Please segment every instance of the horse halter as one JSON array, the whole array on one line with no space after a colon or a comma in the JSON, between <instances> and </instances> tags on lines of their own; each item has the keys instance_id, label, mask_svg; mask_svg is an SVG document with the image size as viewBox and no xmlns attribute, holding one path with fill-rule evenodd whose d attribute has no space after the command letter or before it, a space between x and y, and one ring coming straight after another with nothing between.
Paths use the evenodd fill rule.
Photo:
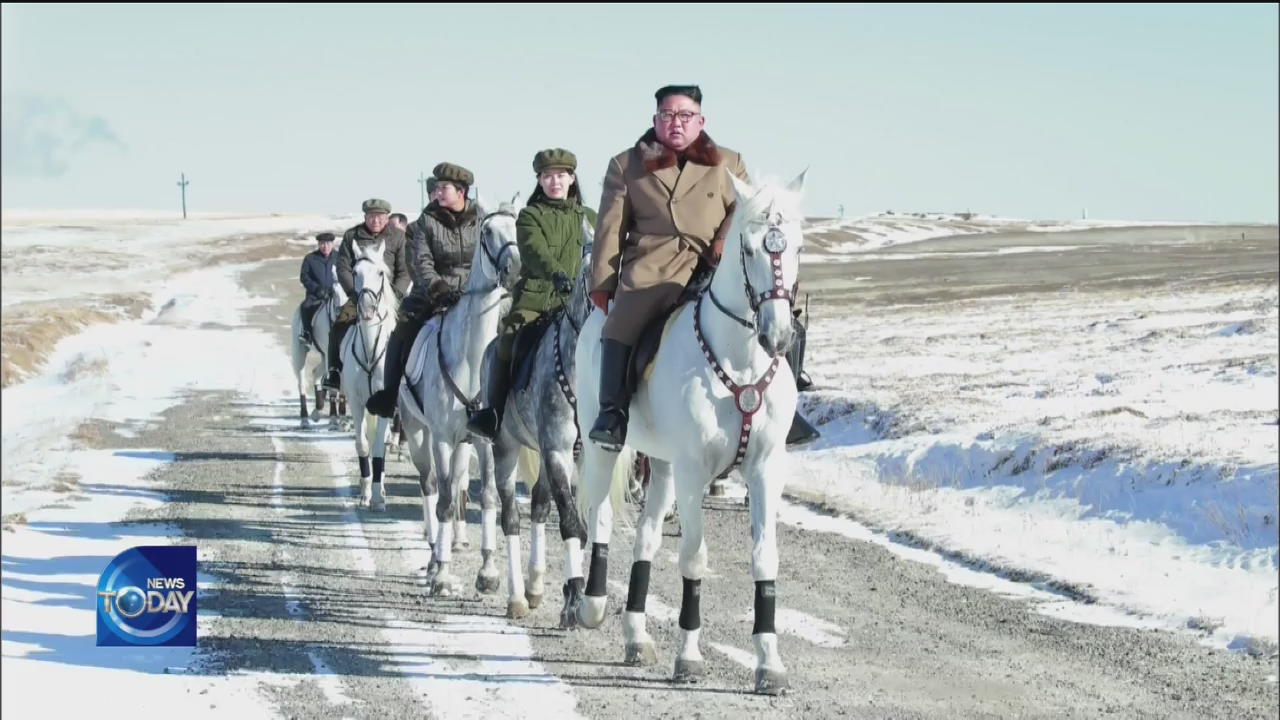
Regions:
<instances>
[{"instance_id":1,"label":"horse halter","mask_svg":"<svg viewBox=\"0 0 1280 720\"><path fill-rule=\"evenodd\" d=\"M755 414L764 406L765 394L777 374L780 357L773 357L769 366L757 381L744 384L735 383L717 359L703 333L701 322L701 306L703 295L699 295L694 310L694 330L699 348L718 379L732 394L741 418L736 451L731 463L716 477L723 478L744 461L748 448ZM781 229L781 216L772 213L771 209L764 214L770 225L764 236L763 248L770 256L773 281L771 289L758 293L752 285L746 267L746 232L740 234L740 254L746 295L754 315L758 318L760 305L768 300L783 299L794 302L793 291L783 285L782 254L787 250L787 237ZM706 293L720 311L749 330L755 331L755 325L734 314L722 305L708 286Z\"/></svg>"},{"instance_id":2,"label":"horse halter","mask_svg":"<svg viewBox=\"0 0 1280 720\"><path fill-rule=\"evenodd\" d=\"M478 242L485 257L493 267L495 274L499 278L498 285L484 292L489 292L500 287L503 274L501 262L502 258L511 252L513 248L517 247L515 243L509 240L504 242L495 255L484 240L483 228L488 221L497 216L516 218L515 214L509 210L501 209L484 216L481 221L482 232Z\"/></svg>"},{"instance_id":3,"label":"horse halter","mask_svg":"<svg viewBox=\"0 0 1280 720\"><path fill-rule=\"evenodd\" d=\"M375 307L380 307L382 303L382 299L386 288L387 277L385 272L381 274L381 283L377 292L368 288L362 288L359 292L360 295L367 294L373 298ZM377 263L372 259L366 256L361 256L354 261L353 268L363 262L368 262L377 266Z\"/></svg>"},{"instance_id":4,"label":"horse halter","mask_svg":"<svg viewBox=\"0 0 1280 720\"><path fill-rule=\"evenodd\" d=\"M773 281L770 289L758 293L753 286L746 266L747 248L747 236L745 232L740 232L740 258L746 295L753 314L753 319L757 317L762 303L771 300L784 299L791 303L795 301L794 294L791 288L785 287L782 265L782 256L788 246L786 234L781 230L781 215L771 212L771 208L764 213L769 226L762 243L764 251L769 254ZM738 316L723 305L708 286L707 294L711 296L713 304L722 312L739 324L750 330L756 330L755 323Z\"/></svg>"}]
</instances>

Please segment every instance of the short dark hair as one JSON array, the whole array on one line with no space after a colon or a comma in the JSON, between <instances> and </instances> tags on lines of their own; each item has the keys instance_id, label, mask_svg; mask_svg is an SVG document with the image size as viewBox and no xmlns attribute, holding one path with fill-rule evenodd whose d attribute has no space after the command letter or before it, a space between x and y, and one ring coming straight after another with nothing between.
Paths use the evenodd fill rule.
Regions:
<instances>
[{"instance_id":1,"label":"short dark hair","mask_svg":"<svg viewBox=\"0 0 1280 720\"><path fill-rule=\"evenodd\" d=\"M657 90L655 94L656 102L659 105L668 97L672 95L682 95L688 97L696 103L701 105L703 96L699 87L695 85L667 85Z\"/></svg>"},{"instance_id":2,"label":"short dark hair","mask_svg":"<svg viewBox=\"0 0 1280 720\"><path fill-rule=\"evenodd\" d=\"M401 213L392 213L389 218L390 220L394 220L398 219L407 225L408 223L408 219L406 215Z\"/></svg>"}]
</instances>

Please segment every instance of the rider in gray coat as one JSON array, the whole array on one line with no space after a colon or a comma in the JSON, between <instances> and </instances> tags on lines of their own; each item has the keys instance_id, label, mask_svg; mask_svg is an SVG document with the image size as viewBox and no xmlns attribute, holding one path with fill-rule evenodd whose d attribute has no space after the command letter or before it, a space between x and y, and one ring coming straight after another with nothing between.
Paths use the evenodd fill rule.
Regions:
<instances>
[{"instance_id":1,"label":"rider in gray coat","mask_svg":"<svg viewBox=\"0 0 1280 720\"><path fill-rule=\"evenodd\" d=\"M413 282L411 294L402 302L397 325L390 338L385 361L383 388L372 395L366 404L367 411L390 419L396 409L399 387L411 348L421 328L432 315L444 312L459 300L470 273L472 256L479 238L481 219L475 202L467 199L467 191L474 182L474 175L464 167L446 162L437 165L433 170L432 200L407 230L407 259Z\"/></svg>"}]
</instances>

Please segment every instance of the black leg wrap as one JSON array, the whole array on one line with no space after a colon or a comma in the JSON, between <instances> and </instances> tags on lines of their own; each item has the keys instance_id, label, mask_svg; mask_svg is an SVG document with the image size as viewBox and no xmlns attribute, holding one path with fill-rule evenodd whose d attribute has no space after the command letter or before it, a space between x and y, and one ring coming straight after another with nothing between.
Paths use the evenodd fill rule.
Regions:
<instances>
[{"instance_id":1,"label":"black leg wrap","mask_svg":"<svg viewBox=\"0 0 1280 720\"><path fill-rule=\"evenodd\" d=\"M591 559L587 583L586 596L601 597L607 595L607 579L608 543L593 543Z\"/></svg>"},{"instance_id":2,"label":"black leg wrap","mask_svg":"<svg viewBox=\"0 0 1280 720\"><path fill-rule=\"evenodd\" d=\"M372 483L381 483L383 478L385 466L385 457L374 457L372 460Z\"/></svg>"},{"instance_id":3,"label":"black leg wrap","mask_svg":"<svg viewBox=\"0 0 1280 720\"><path fill-rule=\"evenodd\" d=\"M635 561L632 566L626 606L626 612L644 612L648 590L651 565L651 561Z\"/></svg>"},{"instance_id":4,"label":"black leg wrap","mask_svg":"<svg viewBox=\"0 0 1280 720\"><path fill-rule=\"evenodd\" d=\"M679 627L684 630L695 630L700 628L700 589L701 581L683 578L683 592L681 610L679 621Z\"/></svg>"},{"instance_id":5,"label":"black leg wrap","mask_svg":"<svg viewBox=\"0 0 1280 720\"><path fill-rule=\"evenodd\" d=\"M774 581L756 581L755 587L753 635L763 633L776 633L775 624L775 614L776 602Z\"/></svg>"},{"instance_id":6,"label":"black leg wrap","mask_svg":"<svg viewBox=\"0 0 1280 720\"><path fill-rule=\"evenodd\" d=\"M300 405L300 417L305 418L308 416L308 410L307 401L305 395L299 395Z\"/></svg>"},{"instance_id":7,"label":"black leg wrap","mask_svg":"<svg viewBox=\"0 0 1280 720\"><path fill-rule=\"evenodd\" d=\"M362 478L370 476L370 457L360 456L358 459L360 474Z\"/></svg>"}]
</instances>

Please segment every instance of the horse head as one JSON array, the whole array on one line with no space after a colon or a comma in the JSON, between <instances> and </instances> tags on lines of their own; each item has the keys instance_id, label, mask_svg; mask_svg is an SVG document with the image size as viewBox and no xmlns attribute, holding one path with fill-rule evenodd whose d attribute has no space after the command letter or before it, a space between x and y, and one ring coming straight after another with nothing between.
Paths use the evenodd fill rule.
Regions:
<instances>
[{"instance_id":1,"label":"horse head","mask_svg":"<svg viewBox=\"0 0 1280 720\"><path fill-rule=\"evenodd\" d=\"M523 205L519 192L508 202L501 203L495 212L486 212L483 206L478 204L478 211L481 215L480 234L473 256L470 275L467 289L485 293L500 288L510 290L518 278L521 265L517 244L516 220Z\"/></svg>"},{"instance_id":2,"label":"horse head","mask_svg":"<svg viewBox=\"0 0 1280 720\"><path fill-rule=\"evenodd\" d=\"M380 241L376 246L363 246L355 244L355 260L353 265L354 285L357 301L357 308L361 321L368 322L384 319L389 309L394 302L394 296L389 281L390 273L385 263L384 255L385 243Z\"/></svg>"},{"instance_id":3,"label":"horse head","mask_svg":"<svg viewBox=\"0 0 1280 720\"><path fill-rule=\"evenodd\" d=\"M754 328L761 346L772 358L784 354L793 341L792 306L799 269L799 253L803 247L801 200L807 169L784 187L770 181L754 187L730 174L736 197L733 217L719 269L733 268L740 276L741 284L737 291L745 293L748 305L755 315Z\"/></svg>"},{"instance_id":4,"label":"horse head","mask_svg":"<svg viewBox=\"0 0 1280 720\"><path fill-rule=\"evenodd\" d=\"M581 263L574 288L566 307L566 312L575 328L581 327L592 307L589 301L589 297L591 274L591 261L594 237L594 229L584 214L581 223L581 228L583 243Z\"/></svg>"}]
</instances>

